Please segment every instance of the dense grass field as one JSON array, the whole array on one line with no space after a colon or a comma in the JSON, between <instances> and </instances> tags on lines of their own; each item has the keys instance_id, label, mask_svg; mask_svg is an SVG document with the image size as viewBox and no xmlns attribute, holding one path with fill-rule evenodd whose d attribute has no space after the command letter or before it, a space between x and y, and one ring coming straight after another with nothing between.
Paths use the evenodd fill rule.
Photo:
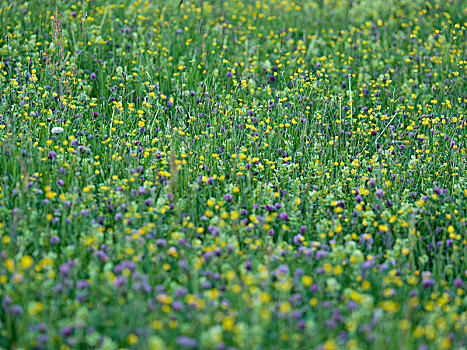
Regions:
<instances>
[{"instance_id":1,"label":"dense grass field","mask_svg":"<svg viewBox=\"0 0 467 350\"><path fill-rule=\"evenodd\" d=\"M19 1L0 1L0 349L374 349L467 349L467 174L466 170L467 104L467 4L461 0L345 0L181 1L143 0Z\"/></svg>"}]
</instances>

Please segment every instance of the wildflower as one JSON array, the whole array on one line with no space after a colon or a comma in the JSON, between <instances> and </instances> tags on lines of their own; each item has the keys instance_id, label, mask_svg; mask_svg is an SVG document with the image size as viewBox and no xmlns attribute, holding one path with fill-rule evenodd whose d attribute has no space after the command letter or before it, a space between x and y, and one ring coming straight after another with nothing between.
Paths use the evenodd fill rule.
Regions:
<instances>
[{"instance_id":1,"label":"wildflower","mask_svg":"<svg viewBox=\"0 0 467 350\"><path fill-rule=\"evenodd\" d=\"M55 134L59 134L63 132L65 130L61 127L53 127L51 130L52 133Z\"/></svg>"},{"instance_id":2,"label":"wildflower","mask_svg":"<svg viewBox=\"0 0 467 350\"><path fill-rule=\"evenodd\" d=\"M465 285L464 281L460 278L456 278L453 283L454 288L459 288L463 289L465 286Z\"/></svg>"},{"instance_id":3,"label":"wildflower","mask_svg":"<svg viewBox=\"0 0 467 350\"><path fill-rule=\"evenodd\" d=\"M19 305L12 305L10 309L11 314L15 315L15 316L23 314L23 307Z\"/></svg>"},{"instance_id":4,"label":"wildflower","mask_svg":"<svg viewBox=\"0 0 467 350\"><path fill-rule=\"evenodd\" d=\"M53 160L55 160L57 156L56 152L54 151L50 151L48 155L48 159Z\"/></svg>"},{"instance_id":5,"label":"wildflower","mask_svg":"<svg viewBox=\"0 0 467 350\"><path fill-rule=\"evenodd\" d=\"M31 267L33 263L33 258L27 255L25 256L23 256L20 260L20 265L22 269L27 269Z\"/></svg>"},{"instance_id":6,"label":"wildflower","mask_svg":"<svg viewBox=\"0 0 467 350\"><path fill-rule=\"evenodd\" d=\"M178 346L186 348L195 348L199 345L198 344L197 340L186 336L179 336L176 338L176 342Z\"/></svg>"},{"instance_id":7,"label":"wildflower","mask_svg":"<svg viewBox=\"0 0 467 350\"><path fill-rule=\"evenodd\" d=\"M63 326L60 330L59 332L62 337L68 337L72 334L73 330L71 327L67 326Z\"/></svg>"}]
</instances>

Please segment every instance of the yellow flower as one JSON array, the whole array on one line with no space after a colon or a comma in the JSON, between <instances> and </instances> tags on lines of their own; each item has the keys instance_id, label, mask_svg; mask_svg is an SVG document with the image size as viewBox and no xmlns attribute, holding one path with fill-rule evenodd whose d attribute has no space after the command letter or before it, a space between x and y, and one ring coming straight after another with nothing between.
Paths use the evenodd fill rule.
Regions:
<instances>
[{"instance_id":1,"label":"yellow flower","mask_svg":"<svg viewBox=\"0 0 467 350\"><path fill-rule=\"evenodd\" d=\"M288 301L284 302L280 305L279 310L280 312L285 313L289 312L291 309L291 305Z\"/></svg>"},{"instance_id":2,"label":"yellow flower","mask_svg":"<svg viewBox=\"0 0 467 350\"><path fill-rule=\"evenodd\" d=\"M210 289L207 293L207 296L209 300L214 300L218 298L220 294L220 293L217 289L213 288L214 289Z\"/></svg>"},{"instance_id":3,"label":"yellow flower","mask_svg":"<svg viewBox=\"0 0 467 350\"><path fill-rule=\"evenodd\" d=\"M7 259L5 262L5 266L10 273L14 271L14 268L15 264L13 260L14 259Z\"/></svg>"},{"instance_id":4,"label":"yellow flower","mask_svg":"<svg viewBox=\"0 0 467 350\"><path fill-rule=\"evenodd\" d=\"M366 291L370 289L371 287L371 283L368 281L366 280L362 282L362 289Z\"/></svg>"},{"instance_id":5,"label":"yellow flower","mask_svg":"<svg viewBox=\"0 0 467 350\"><path fill-rule=\"evenodd\" d=\"M138 337L134 334L129 334L127 338L127 342L132 345L137 343L138 341Z\"/></svg>"},{"instance_id":6,"label":"yellow flower","mask_svg":"<svg viewBox=\"0 0 467 350\"><path fill-rule=\"evenodd\" d=\"M153 321L151 325L153 329L158 330L160 330L162 328L163 324L161 321L158 320L154 320L156 321Z\"/></svg>"},{"instance_id":7,"label":"yellow flower","mask_svg":"<svg viewBox=\"0 0 467 350\"><path fill-rule=\"evenodd\" d=\"M440 349L447 349L451 348L451 339L447 337L443 337L440 342Z\"/></svg>"},{"instance_id":8,"label":"yellow flower","mask_svg":"<svg viewBox=\"0 0 467 350\"><path fill-rule=\"evenodd\" d=\"M328 340L323 344L323 348L326 350L334 350L338 349L338 347L334 341L335 340Z\"/></svg>"},{"instance_id":9,"label":"yellow flower","mask_svg":"<svg viewBox=\"0 0 467 350\"><path fill-rule=\"evenodd\" d=\"M263 303L268 303L271 299L271 295L269 293L265 292L261 292L260 295L260 301Z\"/></svg>"},{"instance_id":10,"label":"yellow flower","mask_svg":"<svg viewBox=\"0 0 467 350\"><path fill-rule=\"evenodd\" d=\"M52 191L48 191L50 192L47 192L46 196L48 199L52 199L56 197L55 196L58 194Z\"/></svg>"},{"instance_id":11,"label":"yellow flower","mask_svg":"<svg viewBox=\"0 0 467 350\"><path fill-rule=\"evenodd\" d=\"M33 260L31 256L25 255L20 260L20 267L23 269L27 269L31 267L33 263Z\"/></svg>"},{"instance_id":12,"label":"yellow flower","mask_svg":"<svg viewBox=\"0 0 467 350\"><path fill-rule=\"evenodd\" d=\"M41 311L43 310L43 304L39 302L34 302L28 306L28 311L30 315L35 315Z\"/></svg>"},{"instance_id":13,"label":"yellow flower","mask_svg":"<svg viewBox=\"0 0 467 350\"><path fill-rule=\"evenodd\" d=\"M235 319L233 317L229 316L227 317L225 317L222 322L222 325L225 331L230 331L233 327L235 323Z\"/></svg>"},{"instance_id":14,"label":"yellow flower","mask_svg":"<svg viewBox=\"0 0 467 350\"><path fill-rule=\"evenodd\" d=\"M313 282L313 278L310 276L306 275L304 276L303 276L301 280L304 285L304 286L309 287Z\"/></svg>"}]
</instances>

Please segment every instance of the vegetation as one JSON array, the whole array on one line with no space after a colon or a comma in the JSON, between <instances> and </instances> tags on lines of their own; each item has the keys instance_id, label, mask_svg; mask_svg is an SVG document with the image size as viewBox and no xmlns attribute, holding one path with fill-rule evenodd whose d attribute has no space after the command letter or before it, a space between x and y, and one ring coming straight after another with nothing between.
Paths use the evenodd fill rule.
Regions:
<instances>
[{"instance_id":1,"label":"vegetation","mask_svg":"<svg viewBox=\"0 0 467 350\"><path fill-rule=\"evenodd\" d=\"M215 1L109 0L51 1L2 1L0 3L0 348L11 349L390 349L467 349L467 178L466 174L467 90L467 6L462 0L417 0Z\"/></svg>"}]
</instances>

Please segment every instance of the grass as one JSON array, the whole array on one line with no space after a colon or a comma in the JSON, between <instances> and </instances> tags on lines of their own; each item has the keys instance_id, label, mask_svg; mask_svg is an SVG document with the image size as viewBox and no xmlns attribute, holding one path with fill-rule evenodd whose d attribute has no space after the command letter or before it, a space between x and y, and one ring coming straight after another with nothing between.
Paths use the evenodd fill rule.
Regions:
<instances>
[{"instance_id":1,"label":"grass","mask_svg":"<svg viewBox=\"0 0 467 350\"><path fill-rule=\"evenodd\" d=\"M466 78L467 64L466 43L467 9L462 1L236 1L28 1L2 2L0 12L0 348L11 349L381 349L467 349L466 283L467 279Z\"/></svg>"}]
</instances>

